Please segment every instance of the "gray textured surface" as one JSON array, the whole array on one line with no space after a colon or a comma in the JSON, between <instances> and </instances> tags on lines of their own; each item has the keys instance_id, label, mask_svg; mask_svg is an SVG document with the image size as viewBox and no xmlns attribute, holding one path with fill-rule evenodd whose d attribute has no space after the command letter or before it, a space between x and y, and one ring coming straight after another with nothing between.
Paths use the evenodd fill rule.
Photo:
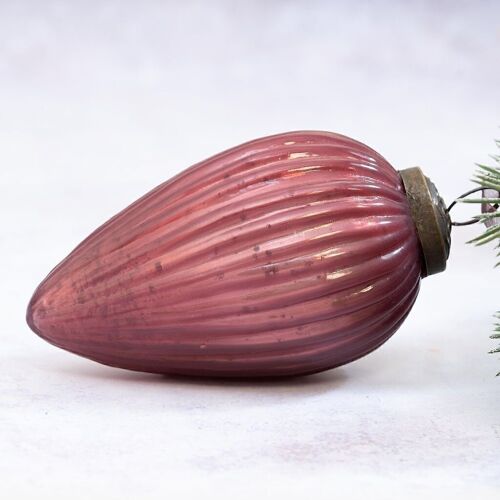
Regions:
<instances>
[{"instance_id":1,"label":"gray textured surface","mask_svg":"<svg viewBox=\"0 0 500 500\"><path fill-rule=\"evenodd\" d=\"M448 200L468 188L473 161L486 161L500 122L500 4L496 2L146 2L0 2L0 183L1 243L0 416L0 497L5 498L204 498L352 498L494 498L498 492L500 453L500 380L493 378L500 361L484 353L494 345L487 338L498 295L492 248L475 249L463 244L479 230L473 227L456 230L448 272L425 280L414 311L394 338L375 353L351 365L317 376L267 384L202 382L129 373L100 366L52 348L30 333L24 322L24 309L34 288L51 267L95 227L144 192L194 162L250 138L291 129L326 129L350 135L376 148L398 169L420 164ZM461 207L456 216L468 216L471 209Z\"/></svg>"}]
</instances>

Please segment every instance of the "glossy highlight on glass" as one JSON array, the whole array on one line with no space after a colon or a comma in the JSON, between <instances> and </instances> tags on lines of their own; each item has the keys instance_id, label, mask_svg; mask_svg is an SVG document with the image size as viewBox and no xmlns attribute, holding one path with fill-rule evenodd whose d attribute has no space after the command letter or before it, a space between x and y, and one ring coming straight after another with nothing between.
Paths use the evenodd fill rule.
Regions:
<instances>
[{"instance_id":1,"label":"glossy highlight on glass","mask_svg":"<svg viewBox=\"0 0 500 500\"><path fill-rule=\"evenodd\" d=\"M311 374L350 362L379 347L398 329L416 299L422 272L419 243L400 176L386 160L370 148L348 137L328 132L291 132L258 139L241 145L199 163L151 191L97 229L49 274L37 289L29 305L27 315L28 324L38 335L56 346L107 365L146 372L227 377L258 377Z\"/></svg>"}]
</instances>

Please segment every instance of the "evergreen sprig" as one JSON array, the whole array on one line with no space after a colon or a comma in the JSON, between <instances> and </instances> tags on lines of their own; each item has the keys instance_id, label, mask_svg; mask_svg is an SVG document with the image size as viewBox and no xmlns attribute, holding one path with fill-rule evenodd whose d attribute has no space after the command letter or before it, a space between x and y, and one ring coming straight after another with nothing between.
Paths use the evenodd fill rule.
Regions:
<instances>
[{"instance_id":1,"label":"evergreen sprig","mask_svg":"<svg viewBox=\"0 0 500 500\"><path fill-rule=\"evenodd\" d=\"M490 166L481 164L477 164L478 169L472 181L482 187L500 192L500 155L490 155L495 162L495 166ZM462 199L461 202L466 203L473 203L488 204L494 206L494 211L483 213L475 217L479 222L484 223L500 217L500 212L499 208L500 202L500 198L494 198ZM495 223L487 229L479 236L468 242L477 245L482 245L493 241L497 242L496 249L500 248L500 223ZM497 321L494 325L494 333L489 337L492 339L500 339L500 310L494 316ZM500 352L500 345L489 352L496 353ZM496 145L500 150L500 141L496 140ZM500 266L500 261L496 263L495 267ZM498 259L500 256L500 250L496 255ZM500 371L497 375L500 375Z\"/></svg>"}]
</instances>

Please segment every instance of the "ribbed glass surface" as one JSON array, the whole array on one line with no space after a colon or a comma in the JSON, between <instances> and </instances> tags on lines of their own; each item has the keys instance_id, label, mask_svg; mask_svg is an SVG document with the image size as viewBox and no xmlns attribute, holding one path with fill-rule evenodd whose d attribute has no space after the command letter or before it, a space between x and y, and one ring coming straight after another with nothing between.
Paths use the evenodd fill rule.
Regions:
<instances>
[{"instance_id":1,"label":"ribbed glass surface","mask_svg":"<svg viewBox=\"0 0 500 500\"><path fill-rule=\"evenodd\" d=\"M422 269L417 238L399 175L380 155L361 143L337 134L322 132L293 132L259 139L228 150L194 166L145 195L94 232L75 249L39 286L28 308L28 323L37 334L59 347L109 365L143 371L214 376L268 376L312 373L337 366L363 356L385 342L401 324L417 296Z\"/></svg>"}]
</instances>

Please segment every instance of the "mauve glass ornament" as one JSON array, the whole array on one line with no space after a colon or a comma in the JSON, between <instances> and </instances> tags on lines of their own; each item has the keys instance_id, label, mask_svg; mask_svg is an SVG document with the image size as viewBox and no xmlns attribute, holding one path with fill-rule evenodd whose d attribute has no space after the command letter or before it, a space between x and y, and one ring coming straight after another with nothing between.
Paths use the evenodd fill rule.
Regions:
<instances>
[{"instance_id":1,"label":"mauve glass ornament","mask_svg":"<svg viewBox=\"0 0 500 500\"><path fill-rule=\"evenodd\" d=\"M241 377L297 375L318 372L353 361L380 346L399 328L415 301L422 277L444 269L449 248L450 221L435 188L417 167L399 172L371 148L345 136L324 132L290 132L248 142L195 165L151 191L96 230L50 273L37 289L26 312L29 325L38 335L56 346L107 365L148 372L208 376Z\"/></svg>"}]
</instances>

